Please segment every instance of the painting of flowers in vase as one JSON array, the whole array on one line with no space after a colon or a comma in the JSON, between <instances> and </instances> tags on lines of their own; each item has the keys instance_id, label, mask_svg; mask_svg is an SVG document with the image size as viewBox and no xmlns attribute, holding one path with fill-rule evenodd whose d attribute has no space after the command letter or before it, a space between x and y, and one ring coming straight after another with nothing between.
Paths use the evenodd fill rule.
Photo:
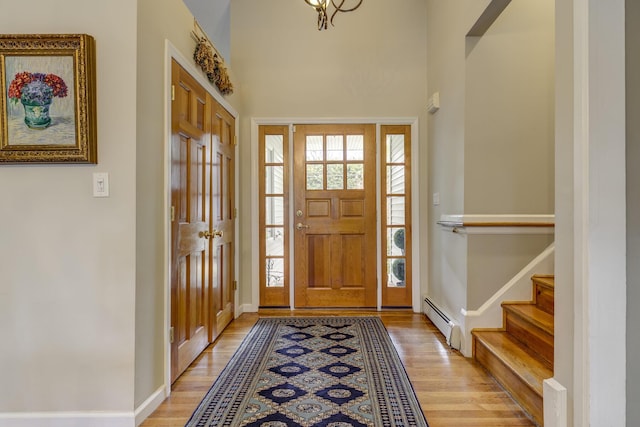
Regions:
<instances>
[{"instance_id":1,"label":"painting of flowers in vase","mask_svg":"<svg viewBox=\"0 0 640 427\"><path fill-rule=\"evenodd\" d=\"M97 163L96 60L95 38L88 34L0 34L0 165L22 163Z\"/></svg>"},{"instance_id":2,"label":"painting of flowers in vase","mask_svg":"<svg viewBox=\"0 0 640 427\"><path fill-rule=\"evenodd\" d=\"M6 55L5 60L5 85L7 89L7 121L8 139L12 145L63 146L74 146L76 142L74 79L73 65L74 61L72 56L40 56Z\"/></svg>"}]
</instances>

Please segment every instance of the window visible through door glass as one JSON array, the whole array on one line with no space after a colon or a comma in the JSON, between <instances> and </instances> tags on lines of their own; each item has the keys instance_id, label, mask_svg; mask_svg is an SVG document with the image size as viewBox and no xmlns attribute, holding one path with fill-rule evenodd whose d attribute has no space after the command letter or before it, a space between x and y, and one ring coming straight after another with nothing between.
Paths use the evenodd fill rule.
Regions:
<instances>
[{"instance_id":1,"label":"window visible through door glass","mask_svg":"<svg viewBox=\"0 0 640 427\"><path fill-rule=\"evenodd\" d=\"M284 198L281 196L274 197L265 197L265 225L284 225Z\"/></svg>"},{"instance_id":2,"label":"window visible through door glass","mask_svg":"<svg viewBox=\"0 0 640 427\"><path fill-rule=\"evenodd\" d=\"M307 137L306 144L306 161L323 161L324 159L323 139L323 135L313 135Z\"/></svg>"},{"instance_id":3,"label":"window visible through door glass","mask_svg":"<svg viewBox=\"0 0 640 427\"><path fill-rule=\"evenodd\" d=\"M306 190L364 190L364 135L311 135L307 135L305 142L306 178Z\"/></svg>"},{"instance_id":4,"label":"window visible through door glass","mask_svg":"<svg viewBox=\"0 0 640 427\"><path fill-rule=\"evenodd\" d=\"M343 161L344 151L343 135L327 135L327 146L326 161Z\"/></svg>"},{"instance_id":5,"label":"window visible through door glass","mask_svg":"<svg viewBox=\"0 0 640 427\"><path fill-rule=\"evenodd\" d=\"M265 140L265 163L283 163L284 159L283 150L283 135L266 135Z\"/></svg>"},{"instance_id":6,"label":"window visible through door glass","mask_svg":"<svg viewBox=\"0 0 640 427\"><path fill-rule=\"evenodd\" d=\"M284 256L284 229L279 227L274 227L266 229L266 256Z\"/></svg>"},{"instance_id":7,"label":"window visible through door glass","mask_svg":"<svg viewBox=\"0 0 640 427\"><path fill-rule=\"evenodd\" d=\"M340 164L327 164L327 190L342 190L344 187L343 164L339 163Z\"/></svg>"},{"instance_id":8,"label":"window visible through door glass","mask_svg":"<svg viewBox=\"0 0 640 427\"><path fill-rule=\"evenodd\" d=\"M307 190L323 190L324 186L323 184L324 166L323 164L306 164L306 186Z\"/></svg>"},{"instance_id":9,"label":"window visible through door glass","mask_svg":"<svg viewBox=\"0 0 640 427\"><path fill-rule=\"evenodd\" d=\"M364 189L364 164L360 163L355 163L351 164L347 164L347 189L352 190L360 189Z\"/></svg>"},{"instance_id":10,"label":"window visible through door glass","mask_svg":"<svg viewBox=\"0 0 640 427\"><path fill-rule=\"evenodd\" d=\"M265 166L265 194L282 194L284 186L283 187L284 170L284 166Z\"/></svg>"},{"instance_id":11,"label":"window visible through door glass","mask_svg":"<svg viewBox=\"0 0 640 427\"><path fill-rule=\"evenodd\" d=\"M347 161L360 161L364 160L364 135L347 135Z\"/></svg>"}]
</instances>

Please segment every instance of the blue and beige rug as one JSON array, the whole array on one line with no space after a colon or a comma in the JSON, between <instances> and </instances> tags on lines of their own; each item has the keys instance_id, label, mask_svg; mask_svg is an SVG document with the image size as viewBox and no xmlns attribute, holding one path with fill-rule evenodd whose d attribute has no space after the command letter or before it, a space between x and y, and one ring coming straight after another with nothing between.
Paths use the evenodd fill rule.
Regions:
<instances>
[{"instance_id":1,"label":"blue and beige rug","mask_svg":"<svg viewBox=\"0 0 640 427\"><path fill-rule=\"evenodd\" d=\"M400 359L381 320L375 317L260 318L193 414L186 427L232 426L295 427L428 426Z\"/></svg>"}]
</instances>

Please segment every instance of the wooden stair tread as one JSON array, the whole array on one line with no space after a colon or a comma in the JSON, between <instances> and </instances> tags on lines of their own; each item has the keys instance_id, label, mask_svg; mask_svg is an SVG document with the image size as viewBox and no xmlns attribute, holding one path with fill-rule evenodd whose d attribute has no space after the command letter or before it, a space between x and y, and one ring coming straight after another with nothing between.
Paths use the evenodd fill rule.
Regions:
<instances>
[{"instance_id":1,"label":"wooden stair tread","mask_svg":"<svg viewBox=\"0 0 640 427\"><path fill-rule=\"evenodd\" d=\"M554 335L554 316L532 304L528 303L503 303L502 306L504 310L509 311L528 321L532 324L543 330L551 335Z\"/></svg>"},{"instance_id":2,"label":"wooden stair tread","mask_svg":"<svg viewBox=\"0 0 640 427\"><path fill-rule=\"evenodd\" d=\"M531 389L540 396L542 396L543 391L542 380L553 377L553 373L538 356L531 353L524 348L518 341L505 331L475 329L471 332L479 341Z\"/></svg>"},{"instance_id":3,"label":"wooden stair tread","mask_svg":"<svg viewBox=\"0 0 640 427\"><path fill-rule=\"evenodd\" d=\"M533 283L536 283L545 286L549 288L554 289L555 285L555 280L553 275L535 275L531 278Z\"/></svg>"}]
</instances>

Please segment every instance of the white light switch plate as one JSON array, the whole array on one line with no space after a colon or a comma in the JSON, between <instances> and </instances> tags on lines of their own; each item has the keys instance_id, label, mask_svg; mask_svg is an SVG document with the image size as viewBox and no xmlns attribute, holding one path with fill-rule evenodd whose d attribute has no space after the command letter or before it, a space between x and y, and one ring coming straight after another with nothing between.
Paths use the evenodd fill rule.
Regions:
<instances>
[{"instance_id":1,"label":"white light switch plate","mask_svg":"<svg viewBox=\"0 0 640 427\"><path fill-rule=\"evenodd\" d=\"M93 173L93 197L109 197L109 173Z\"/></svg>"}]
</instances>

